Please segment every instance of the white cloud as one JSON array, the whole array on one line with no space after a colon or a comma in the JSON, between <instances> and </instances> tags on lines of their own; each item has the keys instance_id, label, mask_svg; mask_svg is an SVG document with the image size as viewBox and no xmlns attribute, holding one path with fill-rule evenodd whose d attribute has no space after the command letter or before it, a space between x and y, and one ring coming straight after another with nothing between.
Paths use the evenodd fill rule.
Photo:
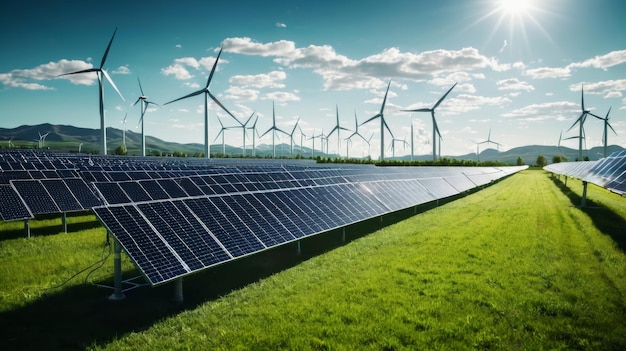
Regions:
<instances>
[{"instance_id":1,"label":"white cloud","mask_svg":"<svg viewBox=\"0 0 626 351\"><path fill-rule=\"evenodd\" d=\"M126 75L131 73L130 69L129 69L128 65L123 65L125 66L121 66L116 69L110 72L114 74L119 74Z\"/></svg>"},{"instance_id":2,"label":"white cloud","mask_svg":"<svg viewBox=\"0 0 626 351\"><path fill-rule=\"evenodd\" d=\"M265 100L272 100L277 102L278 103L282 103L290 101L300 101L300 98L296 95L292 93L286 92L272 92L265 94L266 95L262 98Z\"/></svg>"},{"instance_id":3,"label":"white cloud","mask_svg":"<svg viewBox=\"0 0 626 351\"><path fill-rule=\"evenodd\" d=\"M286 28L287 26L287 25L283 23L278 22L274 25L276 25L276 27L282 28Z\"/></svg>"},{"instance_id":4,"label":"white cloud","mask_svg":"<svg viewBox=\"0 0 626 351\"><path fill-rule=\"evenodd\" d=\"M165 68L161 69L161 73L166 76L170 75L174 75L176 79L181 80L185 80L193 78L194 76L190 74L188 70L181 64L177 63L174 64L169 66Z\"/></svg>"},{"instance_id":5,"label":"white cloud","mask_svg":"<svg viewBox=\"0 0 626 351\"><path fill-rule=\"evenodd\" d=\"M534 87L528 83L520 80L516 78L508 78L510 79L501 80L495 83L498 86L498 90L523 90L528 92L534 90Z\"/></svg>"},{"instance_id":6,"label":"white cloud","mask_svg":"<svg viewBox=\"0 0 626 351\"><path fill-rule=\"evenodd\" d=\"M232 84L239 85L244 87L265 88L283 88L286 86L283 84L278 82L286 79L286 73L283 71L273 71L266 74L250 75L237 75L233 76L228 80Z\"/></svg>"}]
</instances>

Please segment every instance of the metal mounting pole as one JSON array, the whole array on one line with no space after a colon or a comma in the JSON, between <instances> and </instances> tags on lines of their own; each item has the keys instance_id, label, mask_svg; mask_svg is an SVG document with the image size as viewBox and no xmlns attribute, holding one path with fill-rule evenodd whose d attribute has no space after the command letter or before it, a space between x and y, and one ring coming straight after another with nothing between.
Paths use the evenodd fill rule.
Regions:
<instances>
[{"instance_id":1,"label":"metal mounting pole","mask_svg":"<svg viewBox=\"0 0 626 351\"><path fill-rule=\"evenodd\" d=\"M116 238L113 238L114 246L114 292L107 298L112 301L117 301L125 299L125 296L122 289L122 277L121 256L122 246Z\"/></svg>"},{"instance_id":2,"label":"metal mounting pole","mask_svg":"<svg viewBox=\"0 0 626 351\"><path fill-rule=\"evenodd\" d=\"M63 212L62 215L62 225L64 233L67 233L67 216L66 212Z\"/></svg>"},{"instance_id":3,"label":"metal mounting pole","mask_svg":"<svg viewBox=\"0 0 626 351\"><path fill-rule=\"evenodd\" d=\"M582 195L581 202L580 206L584 208L585 206L586 208L586 204L587 188L588 183L587 181L583 181L583 191Z\"/></svg>"},{"instance_id":4,"label":"metal mounting pole","mask_svg":"<svg viewBox=\"0 0 626 351\"><path fill-rule=\"evenodd\" d=\"M31 236L30 226L29 219L25 219L24 222L24 228L27 238L30 238Z\"/></svg>"},{"instance_id":5,"label":"metal mounting pole","mask_svg":"<svg viewBox=\"0 0 626 351\"><path fill-rule=\"evenodd\" d=\"M301 242L299 239L297 242L297 255L301 255Z\"/></svg>"},{"instance_id":6,"label":"metal mounting pole","mask_svg":"<svg viewBox=\"0 0 626 351\"><path fill-rule=\"evenodd\" d=\"M342 229L342 242L344 242L345 244L346 238L346 231L344 226Z\"/></svg>"},{"instance_id":7,"label":"metal mounting pole","mask_svg":"<svg viewBox=\"0 0 626 351\"><path fill-rule=\"evenodd\" d=\"M176 279L174 288L175 288L174 294L174 298L173 299L175 303L181 303L184 301L183 292L183 278L181 277L177 279Z\"/></svg>"}]
</instances>

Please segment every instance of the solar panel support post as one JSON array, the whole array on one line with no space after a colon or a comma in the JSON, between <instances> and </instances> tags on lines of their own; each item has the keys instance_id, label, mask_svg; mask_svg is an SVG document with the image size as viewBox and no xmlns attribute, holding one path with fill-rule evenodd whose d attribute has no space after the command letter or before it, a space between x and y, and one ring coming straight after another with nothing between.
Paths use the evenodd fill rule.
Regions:
<instances>
[{"instance_id":1,"label":"solar panel support post","mask_svg":"<svg viewBox=\"0 0 626 351\"><path fill-rule=\"evenodd\" d=\"M299 239L297 242L297 254L298 256L301 255L301 242Z\"/></svg>"},{"instance_id":2,"label":"solar panel support post","mask_svg":"<svg viewBox=\"0 0 626 351\"><path fill-rule=\"evenodd\" d=\"M581 201L581 205L580 203L581 208L582 208L586 207L586 203L587 189L588 182L587 181L583 181L583 189Z\"/></svg>"},{"instance_id":3,"label":"solar panel support post","mask_svg":"<svg viewBox=\"0 0 626 351\"><path fill-rule=\"evenodd\" d=\"M176 278L174 285L174 296L173 301L176 303L181 303L184 301L183 292L183 278L181 277L177 279Z\"/></svg>"},{"instance_id":4,"label":"solar panel support post","mask_svg":"<svg viewBox=\"0 0 626 351\"><path fill-rule=\"evenodd\" d=\"M29 219L24 219L24 230L28 239L29 237L30 239L31 235Z\"/></svg>"},{"instance_id":5,"label":"solar panel support post","mask_svg":"<svg viewBox=\"0 0 626 351\"><path fill-rule=\"evenodd\" d=\"M342 242L345 243L346 239L346 231L344 226L342 229Z\"/></svg>"},{"instance_id":6,"label":"solar panel support post","mask_svg":"<svg viewBox=\"0 0 626 351\"><path fill-rule=\"evenodd\" d=\"M113 236L114 246L114 292L107 298L111 301L117 301L125 299L125 296L123 292L122 285L122 278L121 255L122 247L118 240Z\"/></svg>"},{"instance_id":7,"label":"solar panel support post","mask_svg":"<svg viewBox=\"0 0 626 351\"><path fill-rule=\"evenodd\" d=\"M564 176L565 180L565 186L567 186L567 179L568 179L567 175Z\"/></svg>"},{"instance_id":8,"label":"solar panel support post","mask_svg":"<svg viewBox=\"0 0 626 351\"><path fill-rule=\"evenodd\" d=\"M67 233L67 217L66 212L63 212L62 215L62 225L64 233Z\"/></svg>"}]
</instances>

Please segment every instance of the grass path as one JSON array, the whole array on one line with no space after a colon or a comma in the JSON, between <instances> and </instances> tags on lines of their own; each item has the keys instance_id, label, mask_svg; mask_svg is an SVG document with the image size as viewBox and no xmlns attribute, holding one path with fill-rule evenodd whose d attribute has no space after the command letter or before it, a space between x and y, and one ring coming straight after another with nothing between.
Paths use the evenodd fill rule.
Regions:
<instances>
[{"instance_id":1,"label":"grass path","mask_svg":"<svg viewBox=\"0 0 626 351\"><path fill-rule=\"evenodd\" d=\"M437 349L626 349L626 257L610 235L602 232L587 213L572 205L570 198L542 171L528 170L506 179L492 187L390 226L222 297L156 323L147 330L122 336L110 343L93 347L113 350L160 349L250 350L305 349L366 350ZM625 199L595 188L592 195L605 200L618 212L625 207Z\"/></svg>"}]
</instances>

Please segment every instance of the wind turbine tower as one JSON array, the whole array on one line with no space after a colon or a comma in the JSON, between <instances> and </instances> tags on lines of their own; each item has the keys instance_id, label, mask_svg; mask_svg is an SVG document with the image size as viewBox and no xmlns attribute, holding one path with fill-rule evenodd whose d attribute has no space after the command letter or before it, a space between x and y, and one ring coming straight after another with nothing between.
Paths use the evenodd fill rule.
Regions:
<instances>
[{"instance_id":1,"label":"wind turbine tower","mask_svg":"<svg viewBox=\"0 0 626 351\"><path fill-rule=\"evenodd\" d=\"M139 122L141 125L141 142L142 156L146 157L145 147L145 143L144 120L144 116L147 110L149 105L152 104L156 106L159 105L148 100L143 91L142 86L138 76L138 82L141 94L133 105L134 106L141 101L140 110L140 117Z\"/></svg>"},{"instance_id":2,"label":"wind turbine tower","mask_svg":"<svg viewBox=\"0 0 626 351\"><path fill-rule=\"evenodd\" d=\"M104 96L103 77L105 77L124 102L124 98L110 77L106 70L102 69L105 63L112 43L118 28L116 28L111 38L103 56L99 68L93 68L62 74L61 76L95 72L97 76L99 85L99 100L100 126L101 132L100 155L107 155L106 127L104 108Z\"/></svg>"},{"instance_id":3,"label":"wind turbine tower","mask_svg":"<svg viewBox=\"0 0 626 351\"><path fill-rule=\"evenodd\" d=\"M437 160L437 134L439 137L440 142L442 138L435 118L435 111L436 109L458 83L458 81L437 101L433 107L429 108L423 108L411 110L402 110L408 112L430 112L432 120L433 126L433 160Z\"/></svg>"},{"instance_id":4,"label":"wind turbine tower","mask_svg":"<svg viewBox=\"0 0 626 351\"><path fill-rule=\"evenodd\" d=\"M381 132L380 143L380 160L384 162L384 153L385 149L384 140L385 127L393 138L393 134L388 126L385 121L384 116L384 109L386 102L391 80L390 80L385 94L383 100L379 113L375 115L366 121L361 124L362 125L367 123L377 118L380 118L380 128Z\"/></svg>"},{"instance_id":5,"label":"wind turbine tower","mask_svg":"<svg viewBox=\"0 0 626 351\"><path fill-rule=\"evenodd\" d=\"M209 126L208 101L209 97L219 106L227 113L232 117L236 119L236 117L210 92L209 87L210 84L222 51L222 47L220 50L214 63L206 83L205 87L199 90L174 100L168 102L163 105L165 105L181 100L198 95L204 94L205 101L204 116L204 122L205 126L204 130L205 142L205 157L210 158Z\"/></svg>"}]
</instances>

